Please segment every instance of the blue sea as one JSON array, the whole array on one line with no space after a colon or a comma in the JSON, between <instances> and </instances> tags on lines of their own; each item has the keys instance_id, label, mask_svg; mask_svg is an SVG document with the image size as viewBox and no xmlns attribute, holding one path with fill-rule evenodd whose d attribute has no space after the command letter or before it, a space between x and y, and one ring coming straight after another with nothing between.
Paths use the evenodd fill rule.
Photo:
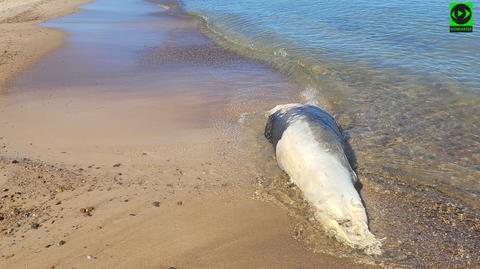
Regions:
<instances>
[{"instance_id":1,"label":"blue sea","mask_svg":"<svg viewBox=\"0 0 480 269\"><path fill-rule=\"evenodd\" d=\"M308 102L321 106L331 112L339 121L355 151L359 166L368 167L379 175L399 175L403 178L454 191L474 200L478 198L480 186L480 30L476 28L480 23L475 11L480 9L480 1L473 2L473 33L449 33L449 1L381 1L377 0L363 1L279 0L275 1L257 0L230 1L226 0L183 0L180 6L183 10L199 17L204 23L203 32L221 45L243 55L257 59L276 69L298 85L300 95Z\"/></svg>"},{"instance_id":2,"label":"blue sea","mask_svg":"<svg viewBox=\"0 0 480 269\"><path fill-rule=\"evenodd\" d=\"M480 32L466 33L449 33L449 1L378 1L359 1L279 0L275 1L255 0L230 1L220 0L184 0L183 4L186 11L200 14L208 18L209 22L229 35L237 37L252 46L276 49L281 53L299 59L304 58L320 64L324 61L334 61L338 64L349 66L362 65L372 68L404 73L412 76L440 78L474 89L480 89ZM478 16L474 17L474 25L479 25ZM480 1L474 4L474 12L477 5L480 11Z\"/></svg>"}]
</instances>

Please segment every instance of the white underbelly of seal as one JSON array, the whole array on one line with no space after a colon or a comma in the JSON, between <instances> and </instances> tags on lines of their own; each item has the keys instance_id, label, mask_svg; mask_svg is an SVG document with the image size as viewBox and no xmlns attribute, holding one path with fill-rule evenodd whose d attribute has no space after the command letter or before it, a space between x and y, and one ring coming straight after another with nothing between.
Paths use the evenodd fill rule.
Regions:
<instances>
[{"instance_id":1,"label":"white underbelly of seal","mask_svg":"<svg viewBox=\"0 0 480 269\"><path fill-rule=\"evenodd\" d=\"M354 186L354 173L348 168L319 141L317 141L307 121L297 120L289 125L276 145L276 157L279 165L290 177L291 181L301 189L305 197L316 209L316 219L323 224L327 232L342 242L355 248L363 249L370 254L381 254L380 248L381 244L368 229L367 216L359 195Z\"/></svg>"}]
</instances>

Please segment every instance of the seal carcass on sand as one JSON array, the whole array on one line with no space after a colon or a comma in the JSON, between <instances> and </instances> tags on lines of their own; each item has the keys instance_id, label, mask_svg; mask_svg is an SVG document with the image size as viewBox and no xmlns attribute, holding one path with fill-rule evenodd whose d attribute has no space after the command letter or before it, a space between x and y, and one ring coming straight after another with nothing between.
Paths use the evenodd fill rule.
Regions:
<instances>
[{"instance_id":1,"label":"seal carcass on sand","mask_svg":"<svg viewBox=\"0 0 480 269\"><path fill-rule=\"evenodd\" d=\"M315 217L324 227L327 233L332 235L338 240L354 248L362 249L369 254L381 254L381 242L369 231L366 212L359 195L354 185L357 180L356 174L352 169L346 156L344 140L334 118L324 111L312 105L291 104L277 106L270 111L265 131L265 137L274 145L278 166L290 176L291 181L301 189L305 197L315 207Z\"/></svg>"}]
</instances>

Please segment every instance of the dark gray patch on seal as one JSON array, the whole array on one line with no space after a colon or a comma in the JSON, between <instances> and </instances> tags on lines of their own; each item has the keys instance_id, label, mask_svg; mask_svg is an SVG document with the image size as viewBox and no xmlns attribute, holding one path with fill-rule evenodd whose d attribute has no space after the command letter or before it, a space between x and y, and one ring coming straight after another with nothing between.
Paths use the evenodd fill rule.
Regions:
<instances>
[{"instance_id":1,"label":"dark gray patch on seal","mask_svg":"<svg viewBox=\"0 0 480 269\"><path fill-rule=\"evenodd\" d=\"M284 132L290 125L298 120L303 120L309 123L309 125L317 125L322 128L326 132L332 132L336 137L341 137L341 133L333 117L323 110L312 105L305 105L301 106L293 107L285 111L277 111L269 116L264 133L265 137L276 147Z\"/></svg>"},{"instance_id":2,"label":"dark gray patch on seal","mask_svg":"<svg viewBox=\"0 0 480 269\"><path fill-rule=\"evenodd\" d=\"M334 118L329 114L323 110L313 105L303 105L277 111L269 116L265 129L264 135L273 145L276 152L277 142L281 139L284 132L290 125L298 121L306 122L316 141L331 154L337 158L347 169L351 170L356 181L355 174L345 153L345 152L349 151L341 132Z\"/></svg>"}]
</instances>

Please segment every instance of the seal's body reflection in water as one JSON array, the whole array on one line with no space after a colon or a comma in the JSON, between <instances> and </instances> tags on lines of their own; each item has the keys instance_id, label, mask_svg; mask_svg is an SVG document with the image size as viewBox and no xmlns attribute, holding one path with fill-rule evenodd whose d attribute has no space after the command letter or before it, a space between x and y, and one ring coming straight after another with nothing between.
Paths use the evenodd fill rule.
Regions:
<instances>
[{"instance_id":1,"label":"seal's body reflection in water","mask_svg":"<svg viewBox=\"0 0 480 269\"><path fill-rule=\"evenodd\" d=\"M341 133L334 119L326 112L312 105L291 104L277 106L270 111L265 131L265 136L274 146L278 165L290 176L291 181L301 189L305 197L315 208L315 217L324 227L327 232L338 240L354 248L362 249L369 254L381 254L381 244L369 230L366 213L360 197L354 186L357 181L356 174L352 169L345 154L345 144Z\"/></svg>"}]
</instances>

